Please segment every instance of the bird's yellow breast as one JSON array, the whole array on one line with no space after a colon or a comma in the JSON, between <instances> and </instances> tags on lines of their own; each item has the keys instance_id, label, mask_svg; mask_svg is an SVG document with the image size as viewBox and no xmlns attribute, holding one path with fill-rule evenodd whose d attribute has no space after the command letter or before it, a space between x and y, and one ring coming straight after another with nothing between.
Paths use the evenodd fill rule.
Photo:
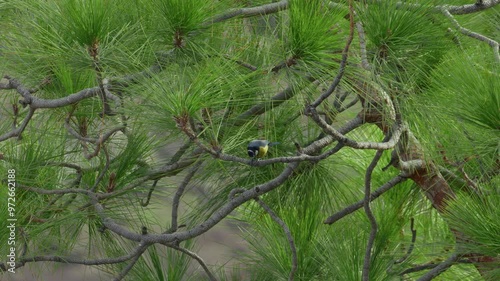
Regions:
<instances>
[{"instance_id":1,"label":"bird's yellow breast","mask_svg":"<svg viewBox=\"0 0 500 281\"><path fill-rule=\"evenodd\" d=\"M258 150L257 158L261 158L265 156L268 150L268 146L266 145L267 146L263 146L259 147L259 152Z\"/></svg>"}]
</instances>

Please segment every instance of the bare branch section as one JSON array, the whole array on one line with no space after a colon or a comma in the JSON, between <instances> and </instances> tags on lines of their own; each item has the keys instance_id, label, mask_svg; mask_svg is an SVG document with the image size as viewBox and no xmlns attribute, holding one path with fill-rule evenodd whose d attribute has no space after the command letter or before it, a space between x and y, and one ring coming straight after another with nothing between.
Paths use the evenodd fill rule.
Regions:
<instances>
[{"instance_id":1,"label":"bare branch section","mask_svg":"<svg viewBox=\"0 0 500 281\"><path fill-rule=\"evenodd\" d=\"M500 63L500 55L499 50L500 46L499 42L496 41L481 34L472 31L461 26L459 23L453 16L449 9L444 8L443 7L442 12L447 18L449 18L453 25L463 34L475 39L485 42L493 49L494 55L495 58L498 63Z\"/></svg>"},{"instance_id":2,"label":"bare branch section","mask_svg":"<svg viewBox=\"0 0 500 281\"><path fill-rule=\"evenodd\" d=\"M363 204L365 212L370 222L371 229L365 252L364 262L362 274L362 281L369 281L369 277L371 260L371 253L375 239L378 228L375 216L373 214L370 207L371 197L371 184L372 174L380 159L383 153L383 150L377 150L376 154L368 167L366 171L365 178L365 195ZM385 136L384 141L389 140L389 136Z\"/></svg>"},{"instance_id":3,"label":"bare branch section","mask_svg":"<svg viewBox=\"0 0 500 281\"><path fill-rule=\"evenodd\" d=\"M479 0L473 4L469 4L458 6L447 5L443 6L447 10L452 14L456 15L460 15L474 13L482 11L491 8L500 3L500 0Z\"/></svg>"},{"instance_id":4,"label":"bare branch section","mask_svg":"<svg viewBox=\"0 0 500 281\"><path fill-rule=\"evenodd\" d=\"M324 222L326 224L332 224L346 216L350 214L363 207L365 200L363 199L349 206L327 218ZM408 176L401 174L393 178L373 192L370 196L370 200L373 201L384 193L392 188L398 184L405 181Z\"/></svg>"},{"instance_id":5,"label":"bare branch section","mask_svg":"<svg viewBox=\"0 0 500 281\"><path fill-rule=\"evenodd\" d=\"M33 116L35 112L35 109L31 108L30 108L28 113L20 126L0 136L0 142L8 139L14 137L20 137L26 128L28 124Z\"/></svg>"},{"instance_id":6,"label":"bare branch section","mask_svg":"<svg viewBox=\"0 0 500 281\"><path fill-rule=\"evenodd\" d=\"M250 17L260 15L265 15L275 13L288 8L288 0L283 0L278 2L274 3L267 4L255 7L235 9L231 10L226 13L219 15L212 19L208 21L204 24L206 26L215 23L221 22L236 17Z\"/></svg>"},{"instance_id":7,"label":"bare branch section","mask_svg":"<svg viewBox=\"0 0 500 281\"><path fill-rule=\"evenodd\" d=\"M339 132L324 121L312 106L309 111L313 120L325 131L329 134L333 136L338 141L343 143L347 146L358 149L369 149L386 150L394 148L403 132L404 126L400 124L396 124L392 137L388 140L380 143L374 142L357 142L348 138Z\"/></svg>"},{"instance_id":8,"label":"bare branch section","mask_svg":"<svg viewBox=\"0 0 500 281\"><path fill-rule=\"evenodd\" d=\"M183 194L185 189L192 179L204 161L200 160L195 164L189 169L188 173L180 184L174 196L173 200L171 216L171 226L167 233L172 233L177 231L178 227L178 211L180 203L180 200Z\"/></svg>"},{"instance_id":9,"label":"bare branch section","mask_svg":"<svg viewBox=\"0 0 500 281\"><path fill-rule=\"evenodd\" d=\"M167 246L175 249L181 252L186 254L197 261L203 269L207 275L210 281L217 281L217 278L213 275L208 267L202 258L194 252L179 246L170 244L167 244Z\"/></svg>"},{"instance_id":10,"label":"bare branch section","mask_svg":"<svg viewBox=\"0 0 500 281\"><path fill-rule=\"evenodd\" d=\"M16 268L24 266L27 262L54 262L71 264L92 265L101 265L121 263L134 258L140 256L149 245L141 243L141 244L128 254L126 255L114 258L106 258L89 260L87 259L80 259L73 257L49 256L42 256L24 257L20 258L18 262L16 262ZM0 263L0 271L6 271L8 267L4 263Z\"/></svg>"},{"instance_id":11,"label":"bare branch section","mask_svg":"<svg viewBox=\"0 0 500 281\"><path fill-rule=\"evenodd\" d=\"M417 232L415 228L414 227L414 218L412 217L410 221L410 229L412 234L411 243L407 251L403 257L394 262L395 264L405 262L403 261L407 260L413 251L415 245L417 234Z\"/></svg>"},{"instance_id":12,"label":"bare branch section","mask_svg":"<svg viewBox=\"0 0 500 281\"><path fill-rule=\"evenodd\" d=\"M446 260L428 272L423 276L416 280L419 281L429 281L433 279L443 272L445 271L453 265L461 256L461 255L456 253L452 255Z\"/></svg>"},{"instance_id":13,"label":"bare branch section","mask_svg":"<svg viewBox=\"0 0 500 281\"><path fill-rule=\"evenodd\" d=\"M62 107L73 104L88 98L96 96L100 93L101 89L98 87L88 88L62 98L49 100L36 97L32 95L31 91L23 86L20 82L15 79L8 76L4 76L10 82L11 87L15 88L20 95L25 99L19 102L24 105L29 105L32 109L45 108L55 108Z\"/></svg>"},{"instance_id":14,"label":"bare branch section","mask_svg":"<svg viewBox=\"0 0 500 281\"><path fill-rule=\"evenodd\" d=\"M117 277L112 280L114 281L121 281L130 271L136 263L147 248L145 246L142 250L133 257L132 258L128 265L121 271Z\"/></svg>"}]
</instances>

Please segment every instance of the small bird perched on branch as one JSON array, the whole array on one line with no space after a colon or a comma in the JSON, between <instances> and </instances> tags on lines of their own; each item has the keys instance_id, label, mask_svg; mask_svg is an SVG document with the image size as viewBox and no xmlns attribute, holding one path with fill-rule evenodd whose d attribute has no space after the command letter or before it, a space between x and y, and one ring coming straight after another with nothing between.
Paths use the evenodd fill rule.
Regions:
<instances>
[{"instance_id":1,"label":"small bird perched on branch","mask_svg":"<svg viewBox=\"0 0 500 281\"><path fill-rule=\"evenodd\" d=\"M279 142L271 142L267 140L252 140L248 145L247 149L249 157L256 158L263 158L267 153L269 147L279 144Z\"/></svg>"}]
</instances>

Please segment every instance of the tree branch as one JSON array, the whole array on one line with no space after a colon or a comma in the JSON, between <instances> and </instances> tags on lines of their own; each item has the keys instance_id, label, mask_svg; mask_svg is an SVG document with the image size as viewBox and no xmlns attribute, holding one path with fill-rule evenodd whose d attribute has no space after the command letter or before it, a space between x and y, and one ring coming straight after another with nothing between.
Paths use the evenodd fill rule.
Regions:
<instances>
[{"instance_id":1,"label":"tree branch","mask_svg":"<svg viewBox=\"0 0 500 281\"><path fill-rule=\"evenodd\" d=\"M144 248L140 250L143 250L139 252L133 257L132 258L130 262L120 273L117 277L112 280L115 281L119 281L123 279L133 267L136 263L147 248L148 247L144 247Z\"/></svg>"},{"instance_id":2,"label":"tree branch","mask_svg":"<svg viewBox=\"0 0 500 281\"><path fill-rule=\"evenodd\" d=\"M496 59L497 63L500 63L500 53L499 49L500 45L499 42L478 33L472 31L461 26L458 21L454 18L450 11L445 6L442 10L442 13L448 18L449 18L452 23L461 33L470 37L487 43L493 50L495 59Z\"/></svg>"},{"instance_id":3,"label":"tree branch","mask_svg":"<svg viewBox=\"0 0 500 281\"><path fill-rule=\"evenodd\" d=\"M414 227L414 219L412 216L410 223L410 229L412 234L411 243L405 255L399 259L394 262L395 264L405 262L403 261L407 260L413 251L415 245L417 234L417 232L415 228Z\"/></svg>"},{"instance_id":4,"label":"tree branch","mask_svg":"<svg viewBox=\"0 0 500 281\"><path fill-rule=\"evenodd\" d=\"M167 233L172 233L177 231L178 227L178 211L180 200L183 194L185 189L200 167L204 161L200 160L194 164L189 170L188 173L180 184L174 196L173 200L171 216L171 225L170 229L165 232Z\"/></svg>"},{"instance_id":5,"label":"tree branch","mask_svg":"<svg viewBox=\"0 0 500 281\"><path fill-rule=\"evenodd\" d=\"M209 20L202 25L206 26L223 21L236 17L249 17L261 15L265 15L275 13L284 10L288 8L288 0L284 0L274 3L266 4L259 6L247 8L232 9L227 12L217 16L210 20Z\"/></svg>"},{"instance_id":6,"label":"tree branch","mask_svg":"<svg viewBox=\"0 0 500 281\"><path fill-rule=\"evenodd\" d=\"M436 277L453 265L461 256L460 254L455 253L452 255L446 260L438 265L428 272L423 276L416 280L419 281L429 281Z\"/></svg>"},{"instance_id":7,"label":"tree branch","mask_svg":"<svg viewBox=\"0 0 500 281\"><path fill-rule=\"evenodd\" d=\"M327 90L320 95L314 102L310 104L310 107L315 108L318 106L333 93L339 84L344 74L346 65L347 65L348 53L350 46L353 40L354 30L354 12L352 4L352 0L349 0L349 14L350 26L349 33L346 44L343 50L342 55L342 59L340 65L339 70L334 80Z\"/></svg>"},{"instance_id":8,"label":"tree branch","mask_svg":"<svg viewBox=\"0 0 500 281\"><path fill-rule=\"evenodd\" d=\"M14 137L20 137L26 128L28 124L33 116L35 112L35 109L33 108L29 108L29 112L28 113L24 119L22 123L18 128L11 130L11 131L0 136L0 142L8 139Z\"/></svg>"},{"instance_id":9,"label":"tree branch","mask_svg":"<svg viewBox=\"0 0 500 281\"><path fill-rule=\"evenodd\" d=\"M377 165L383 153L383 150L377 150L377 151L372 161L368 167L366 171L365 178L365 195L363 204L365 212L370 222L371 228L369 239L367 243L362 274L362 281L369 281L369 277L371 260L371 253L378 228L375 216L374 217L373 213L370 208L371 196L371 180L373 171ZM389 136L385 136L384 141L389 140Z\"/></svg>"},{"instance_id":10,"label":"tree branch","mask_svg":"<svg viewBox=\"0 0 500 281\"><path fill-rule=\"evenodd\" d=\"M89 260L87 259L80 259L72 257L48 256L37 256L22 258L21 257L17 263L16 261L16 268L24 266L27 262L54 262L71 264L92 265L97 265L114 264L123 262L131 259L137 256L140 256L149 245L141 243L141 244L128 254L126 255L114 258L106 258ZM7 267L5 263L0 263L0 271L6 271Z\"/></svg>"},{"instance_id":11,"label":"tree branch","mask_svg":"<svg viewBox=\"0 0 500 281\"><path fill-rule=\"evenodd\" d=\"M477 1L473 4L469 4L458 6L447 5L443 6L447 10L452 14L456 15L460 15L473 13L482 11L490 8L500 3L500 0L484 0L480 1Z\"/></svg>"},{"instance_id":12,"label":"tree branch","mask_svg":"<svg viewBox=\"0 0 500 281\"><path fill-rule=\"evenodd\" d=\"M381 186L370 195L370 200L373 201L387 191L398 184L407 180L408 179L407 175L403 174L399 174ZM365 200L363 199L349 206L327 218L324 222L326 224L332 224L346 216L350 214L363 207Z\"/></svg>"},{"instance_id":13,"label":"tree branch","mask_svg":"<svg viewBox=\"0 0 500 281\"><path fill-rule=\"evenodd\" d=\"M311 106L307 111L314 121L326 132L340 142L344 143L347 146L357 149L369 149L386 150L394 148L398 142L402 134L406 127L400 123L396 123L393 131L392 136L387 142L357 142L348 138L327 123L320 117L315 108Z\"/></svg>"},{"instance_id":14,"label":"tree branch","mask_svg":"<svg viewBox=\"0 0 500 281\"><path fill-rule=\"evenodd\" d=\"M293 237L290 230L284 221L266 204L262 200L257 197L255 200L271 217L283 230L284 231L288 241L292 254L292 267L289 276L289 281L293 281L294 280L294 276L298 266L297 253Z\"/></svg>"},{"instance_id":15,"label":"tree branch","mask_svg":"<svg viewBox=\"0 0 500 281\"><path fill-rule=\"evenodd\" d=\"M167 246L175 249L181 252L186 254L197 261L203 269L207 275L210 281L217 281L217 278L213 275L208 267L202 258L194 252L191 251L187 249L176 245L170 244L167 245Z\"/></svg>"}]
</instances>

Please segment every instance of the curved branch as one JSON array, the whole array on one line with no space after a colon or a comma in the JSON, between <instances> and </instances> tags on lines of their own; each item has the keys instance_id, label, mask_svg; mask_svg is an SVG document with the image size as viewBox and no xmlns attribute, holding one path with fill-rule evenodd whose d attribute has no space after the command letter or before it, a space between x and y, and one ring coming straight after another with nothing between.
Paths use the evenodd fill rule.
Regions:
<instances>
[{"instance_id":1,"label":"curved branch","mask_svg":"<svg viewBox=\"0 0 500 281\"><path fill-rule=\"evenodd\" d=\"M348 138L324 121L319 115L315 108L311 106L308 111L313 120L326 132L340 142L344 143L347 146L357 149L369 149L386 150L394 148L398 142L402 134L405 129L405 126L399 123L396 123L391 137L389 140L382 142L357 142Z\"/></svg>"},{"instance_id":2,"label":"curved branch","mask_svg":"<svg viewBox=\"0 0 500 281\"><path fill-rule=\"evenodd\" d=\"M26 128L29 122L33 116L35 112L35 109L33 108L29 108L29 111L27 115L24 119L21 125L17 128L7 133L0 136L0 142L8 139L14 137L20 137Z\"/></svg>"},{"instance_id":3,"label":"curved branch","mask_svg":"<svg viewBox=\"0 0 500 281\"><path fill-rule=\"evenodd\" d=\"M247 8L232 9L225 13L217 16L210 20L209 20L202 25L206 26L223 21L236 17L249 17L261 15L265 15L275 13L284 10L288 8L288 0L284 0L274 3L266 4L259 6Z\"/></svg>"},{"instance_id":4,"label":"curved branch","mask_svg":"<svg viewBox=\"0 0 500 281\"><path fill-rule=\"evenodd\" d=\"M461 33L470 37L487 43L493 50L495 58L498 63L500 63L500 55L499 50L500 44L496 41L481 34L472 31L461 26L458 21L454 18L449 9L443 7L442 12L447 18L449 18L452 23Z\"/></svg>"},{"instance_id":5,"label":"curved branch","mask_svg":"<svg viewBox=\"0 0 500 281\"><path fill-rule=\"evenodd\" d=\"M49 100L36 97L31 94L29 90L22 86L20 82L13 78L9 78L10 82L16 88L18 93L25 99L20 102L24 105L29 105L32 109L45 108L55 108L62 107L76 103L87 98L96 96L101 92L100 87L96 87L84 89L76 93L67 96L62 98L54 99L49 99Z\"/></svg>"},{"instance_id":6,"label":"curved branch","mask_svg":"<svg viewBox=\"0 0 500 281\"><path fill-rule=\"evenodd\" d=\"M197 138L196 134L187 127L183 126L182 131L202 150L216 158L225 161L235 162L253 166L263 166L275 163L289 163L307 161L311 161L316 162L324 159L334 154L344 146L344 142L339 142L340 145L320 155L308 155L307 153L315 152L336 141L336 139L330 136L327 136L320 139L311 144L307 150L302 150L299 156L295 156L277 157L264 160L254 161L253 159L243 158L236 156L223 153L219 150L218 151L205 145ZM363 122L362 118L356 117L350 121L343 127L338 130L339 134L345 134L360 126ZM399 136L401 134L396 131L395 135Z\"/></svg>"},{"instance_id":7,"label":"curved branch","mask_svg":"<svg viewBox=\"0 0 500 281\"><path fill-rule=\"evenodd\" d=\"M209 280L213 281L217 281L217 280L208 267L202 258L194 252L191 251L185 248L175 245L168 244L167 246L177 250L181 252L186 254L197 261L203 269L207 275L209 279Z\"/></svg>"},{"instance_id":8,"label":"curved branch","mask_svg":"<svg viewBox=\"0 0 500 281\"><path fill-rule=\"evenodd\" d=\"M365 212L370 222L371 228L369 239L367 243L362 274L362 281L369 281L369 276L371 261L371 253L375 239L377 231L378 231L378 226L374 215L370 208L371 196L371 183L372 175L373 171L377 165L383 153L383 150L377 150L377 151L372 161L368 167L366 171L365 178L365 195L363 204ZM390 138L386 136L384 141Z\"/></svg>"},{"instance_id":9,"label":"curved branch","mask_svg":"<svg viewBox=\"0 0 500 281\"><path fill-rule=\"evenodd\" d=\"M178 211L180 200L183 194L185 189L200 167L203 162L204 161L200 160L193 165L188 172L188 173L183 180L179 186L174 196L173 200L171 216L171 228L165 233L172 233L177 231L178 227Z\"/></svg>"},{"instance_id":10,"label":"curved branch","mask_svg":"<svg viewBox=\"0 0 500 281\"><path fill-rule=\"evenodd\" d=\"M145 251L147 247L144 247L143 249L134 256L133 256L131 261L130 262L120 273L117 277L112 280L115 281L119 281L123 279L133 267Z\"/></svg>"},{"instance_id":11,"label":"curved branch","mask_svg":"<svg viewBox=\"0 0 500 281\"><path fill-rule=\"evenodd\" d=\"M354 12L352 4L352 0L349 3L349 16L350 26L349 33L346 44L342 53L342 58L339 70L334 80L327 90L318 97L310 106L315 108L331 95L335 90L339 84L344 74L346 65L347 65L348 53L350 46L353 40L354 34Z\"/></svg>"},{"instance_id":12,"label":"curved branch","mask_svg":"<svg viewBox=\"0 0 500 281\"><path fill-rule=\"evenodd\" d=\"M270 207L257 197L255 200L271 217L283 230L284 231L289 243L292 254L292 267L289 276L289 281L293 281L294 279L295 272L297 271L298 264L297 253L293 237L290 230L286 224Z\"/></svg>"}]
</instances>

